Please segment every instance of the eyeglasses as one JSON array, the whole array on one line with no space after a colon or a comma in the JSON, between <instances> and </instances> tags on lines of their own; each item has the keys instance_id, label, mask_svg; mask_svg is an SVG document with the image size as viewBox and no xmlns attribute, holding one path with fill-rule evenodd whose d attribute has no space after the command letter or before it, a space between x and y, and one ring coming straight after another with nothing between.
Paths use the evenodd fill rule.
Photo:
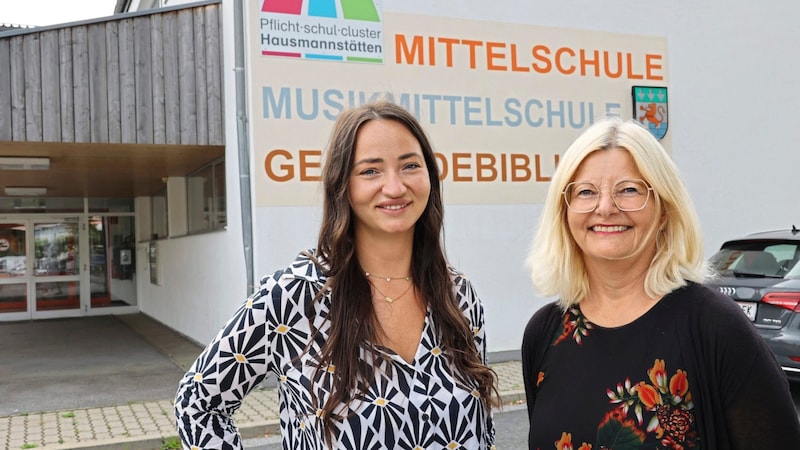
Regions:
<instances>
[{"instance_id":1,"label":"eyeglasses","mask_svg":"<svg viewBox=\"0 0 800 450\"><path fill-rule=\"evenodd\" d=\"M632 179L618 181L612 188L611 195L613 201L618 210L628 212L641 210L646 206L653 188L649 187L646 182L640 179ZM602 190L592 183L588 182L573 182L568 184L562 193L569 209L578 213L586 213L594 211L599 205Z\"/></svg>"}]
</instances>

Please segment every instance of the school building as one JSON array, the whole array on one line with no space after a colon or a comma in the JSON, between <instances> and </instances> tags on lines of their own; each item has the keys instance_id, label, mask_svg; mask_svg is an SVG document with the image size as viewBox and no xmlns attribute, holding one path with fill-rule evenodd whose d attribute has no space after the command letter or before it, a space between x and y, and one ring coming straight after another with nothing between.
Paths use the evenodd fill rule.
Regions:
<instances>
[{"instance_id":1,"label":"school building","mask_svg":"<svg viewBox=\"0 0 800 450\"><path fill-rule=\"evenodd\" d=\"M289 264L298 252L315 245L321 214L319 176L323 153L333 122L342 109L387 96L412 111L428 131L437 153L445 194L445 239L449 260L472 280L485 306L490 357L495 361L518 357L522 332L531 314L548 301L534 291L524 262L550 180L561 153L584 128L607 113L642 121L672 154L692 194L702 222L708 256L726 239L752 231L800 226L800 207L792 198L800 155L792 146L800 94L793 86L800 64L789 49L800 37L800 4L771 0L756 4L742 0L697 3L684 0L663 4L614 0L602 2L365 0L219 0L213 1L119 0L113 16L60 25L0 31L0 321L143 312L201 344L207 343L264 276Z\"/></svg>"}]
</instances>

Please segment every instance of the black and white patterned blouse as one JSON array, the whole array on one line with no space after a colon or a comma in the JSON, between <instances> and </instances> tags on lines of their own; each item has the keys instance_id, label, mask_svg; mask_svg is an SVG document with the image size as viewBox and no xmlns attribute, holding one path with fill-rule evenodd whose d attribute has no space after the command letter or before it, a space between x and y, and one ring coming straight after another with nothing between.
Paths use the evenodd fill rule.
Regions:
<instances>
[{"instance_id":1,"label":"black and white patterned blouse","mask_svg":"<svg viewBox=\"0 0 800 450\"><path fill-rule=\"evenodd\" d=\"M311 333L306 308L325 282L325 277L308 257L301 253L290 267L262 279L260 289L246 301L201 354L181 381L175 403L178 432L185 448L194 449L220 448L239 449L243 444L231 417L246 395L271 372L277 376L279 388L280 422L283 448L297 450L326 448L322 424L312 403L311 390L317 395L318 405L326 402L331 381L330 372L311 384L314 371L313 356L319 354L330 326L324 319L329 312L330 295L315 303L314 325L321 330L322 336L310 344ZM475 384L463 385L453 376L440 347L432 314L428 308L419 347L411 364L386 347L376 348L389 358L372 361L367 351L362 350L362 357L377 368L375 378L363 397L352 402L346 411L341 408L335 412L349 416L335 429L333 447L339 449L494 449L494 427L491 412L484 408ZM472 328L478 353L485 360L484 323L483 309L470 283L461 273L451 270L456 300Z\"/></svg>"}]
</instances>

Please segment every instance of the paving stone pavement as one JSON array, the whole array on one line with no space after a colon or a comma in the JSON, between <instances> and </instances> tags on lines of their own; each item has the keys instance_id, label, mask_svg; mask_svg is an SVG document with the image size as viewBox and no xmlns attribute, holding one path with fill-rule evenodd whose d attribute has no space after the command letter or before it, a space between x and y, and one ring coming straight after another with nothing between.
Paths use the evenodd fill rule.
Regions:
<instances>
[{"instance_id":1,"label":"paving stone pavement","mask_svg":"<svg viewBox=\"0 0 800 450\"><path fill-rule=\"evenodd\" d=\"M172 398L159 401L142 402L113 406L35 413L0 417L0 447L7 449L41 448L49 450L72 449L147 450L163 448L165 441L176 435L176 427L172 410ZM261 437L279 432L278 394L275 387L256 388L246 397L240 409L233 415L243 439ZM498 377L500 394L503 404L524 403L524 388L519 360L492 364Z\"/></svg>"}]
</instances>

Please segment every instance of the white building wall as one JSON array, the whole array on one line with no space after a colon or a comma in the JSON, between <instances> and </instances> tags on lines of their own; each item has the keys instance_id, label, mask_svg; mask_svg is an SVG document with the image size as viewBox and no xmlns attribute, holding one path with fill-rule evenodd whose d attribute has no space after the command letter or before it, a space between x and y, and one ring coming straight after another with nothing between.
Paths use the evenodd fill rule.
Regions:
<instances>
[{"instance_id":1,"label":"white building wall","mask_svg":"<svg viewBox=\"0 0 800 450\"><path fill-rule=\"evenodd\" d=\"M800 157L793 145L796 105L800 103L800 92L793 87L800 66L791 45L800 40L800 27L796 26L800 3L772 0L753 2L742 0L699 2L680 0L659 4L618 0L549 2L526 0L434 2L427 0L383 0L384 11L667 37L669 48L669 111L672 154L695 200L703 228L708 257L724 240L754 230L800 225L800 202L793 200ZM233 1L223 1L225 50L228 214L229 227L225 232L164 241L160 253L170 272L162 286L139 286L142 310L201 343L210 339L243 299L246 287L240 223L233 59ZM517 205L446 205L445 218L447 253L452 263L472 278L486 309L489 352L518 352L523 329L530 315L547 300L535 295L523 262L542 205ZM286 266L299 251L315 245L320 213L318 207L272 207L254 209L256 278ZM251 169L261 170L255 162Z\"/></svg>"},{"instance_id":2,"label":"white building wall","mask_svg":"<svg viewBox=\"0 0 800 450\"><path fill-rule=\"evenodd\" d=\"M226 155L227 226L225 230L161 240L157 241L159 268L161 272L161 285L150 283L148 259L148 243L140 243L137 247L137 273L140 310L202 345L211 340L219 329L247 296L247 277L244 257L239 187L239 163L237 142L234 73L233 2L225 1L222 8L223 22L223 48L224 68Z\"/></svg>"}]
</instances>

